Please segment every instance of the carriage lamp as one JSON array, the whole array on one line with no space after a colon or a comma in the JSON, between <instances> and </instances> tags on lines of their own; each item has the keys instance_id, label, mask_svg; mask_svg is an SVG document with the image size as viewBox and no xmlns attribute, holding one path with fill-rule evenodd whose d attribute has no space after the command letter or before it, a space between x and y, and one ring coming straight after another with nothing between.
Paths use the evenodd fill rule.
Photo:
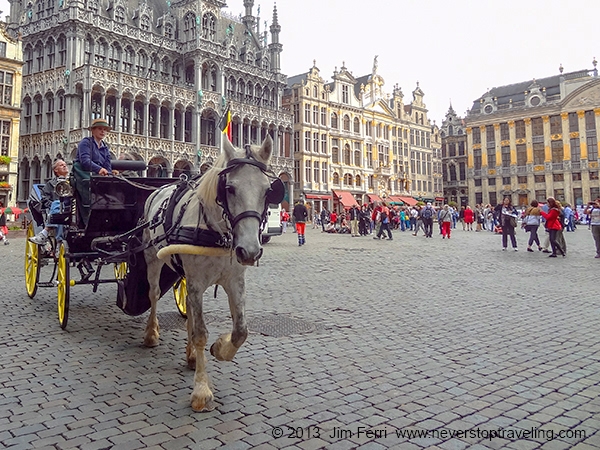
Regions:
<instances>
[{"instance_id":1,"label":"carriage lamp","mask_svg":"<svg viewBox=\"0 0 600 450\"><path fill-rule=\"evenodd\" d=\"M69 197L73 196L74 191L68 180L62 180L57 183L57 184L55 188L55 193L60 197Z\"/></svg>"}]
</instances>

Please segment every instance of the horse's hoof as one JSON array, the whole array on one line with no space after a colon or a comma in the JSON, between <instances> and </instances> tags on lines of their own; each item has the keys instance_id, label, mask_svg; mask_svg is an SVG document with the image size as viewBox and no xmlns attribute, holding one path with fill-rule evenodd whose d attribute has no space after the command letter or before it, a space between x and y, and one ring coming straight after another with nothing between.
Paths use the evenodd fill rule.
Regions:
<instances>
[{"instance_id":1,"label":"horse's hoof","mask_svg":"<svg viewBox=\"0 0 600 450\"><path fill-rule=\"evenodd\" d=\"M191 406L194 411L199 412L206 412L214 410L216 406L213 395L209 388L205 386L192 393L191 400Z\"/></svg>"},{"instance_id":2,"label":"horse's hoof","mask_svg":"<svg viewBox=\"0 0 600 450\"><path fill-rule=\"evenodd\" d=\"M144 340L143 345L146 347L150 348L155 347L159 345L159 339L156 337L146 337Z\"/></svg>"},{"instance_id":3,"label":"horse's hoof","mask_svg":"<svg viewBox=\"0 0 600 450\"><path fill-rule=\"evenodd\" d=\"M192 370L195 370L196 366L196 358L188 358L187 361L187 367Z\"/></svg>"}]
</instances>

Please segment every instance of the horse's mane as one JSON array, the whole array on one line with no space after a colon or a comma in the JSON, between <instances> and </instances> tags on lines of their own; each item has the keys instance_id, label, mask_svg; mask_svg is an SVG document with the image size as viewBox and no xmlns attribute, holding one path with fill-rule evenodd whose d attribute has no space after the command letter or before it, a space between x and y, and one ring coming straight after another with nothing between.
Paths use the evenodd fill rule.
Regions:
<instances>
[{"instance_id":1,"label":"horse's mane","mask_svg":"<svg viewBox=\"0 0 600 450\"><path fill-rule=\"evenodd\" d=\"M219 181L219 173L226 167L228 160L224 151L222 151L212 167L203 174L200 180L196 193L205 209L210 210L215 210L219 207L216 202L218 179ZM236 157L242 157L241 150L236 148Z\"/></svg>"}]
</instances>

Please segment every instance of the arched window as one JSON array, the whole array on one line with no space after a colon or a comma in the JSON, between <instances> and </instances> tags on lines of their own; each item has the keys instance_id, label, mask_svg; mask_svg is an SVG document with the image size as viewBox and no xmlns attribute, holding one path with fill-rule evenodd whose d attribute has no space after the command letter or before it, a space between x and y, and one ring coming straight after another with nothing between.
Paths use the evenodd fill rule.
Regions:
<instances>
[{"instance_id":1,"label":"arched window","mask_svg":"<svg viewBox=\"0 0 600 450\"><path fill-rule=\"evenodd\" d=\"M334 172L332 177L334 186L335 185L339 185L339 176L337 172Z\"/></svg>"},{"instance_id":2,"label":"arched window","mask_svg":"<svg viewBox=\"0 0 600 450\"><path fill-rule=\"evenodd\" d=\"M212 146L215 146L215 131L216 123L212 113L206 112L201 116L201 132L200 134L201 144Z\"/></svg>"},{"instance_id":3,"label":"arched window","mask_svg":"<svg viewBox=\"0 0 600 450\"><path fill-rule=\"evenodd\" d=\"M56 50L55 43L53 38L50 38L46 43L46 48L47 62L48 68L52 69L55 65L55 54Z\"/></svg>"},{"instance_id":4,"label":"arched window","mask_svg":"<svg viewBox=\"0 0 600 450\"><path fill-rule=\"evenodd\" d=\"M99 67L104 67L106 63L106 59L108 51L107 50L108 46L107 42L103 39L100 39L97 44L96 46L95 57L96 65L101 66Z\"/></svg>"},{"instance_id":5,"label":"arched window","mask_svg":"<svg viewBox=\"0 0 600 450\"><path fill-rule=\"evenodd\" d=\"M157 106L154 104L150 104L149 107L149 118L148 116L149 135L155 137L157 136Z\"/></svg>"},{"instance_id":6,"label":"arched window","mask_svg":"<svg viewBox=\"0 0 600 450\"><path fill-rule=\"evenodd\" d=\"M336 113L332 113L331 118L331 128L337 129L339 128L338 123L338 117Z\"/></svg>"},{"instance_id":7,"label":"arched window","mask_svg":"<svg viewBox=\"0 0 600 450\"><path fill-rule=\"evenodd\" d=\"M102 101L102 97L100 93L96 92L92 94L92 98L91 113L92 120L97 119L102 117L101 105Z\"/></svg>"},{"instance_id":8,"label":"arched window","mask_svg":"<svg viewBox=\"0 0 600 450\"><path fill-rule=\"evenodd\" d=\"M138 53L136 60L136 63L135 72L138 76L143 77L147 76L146 75L147 61L147 56L146 54L143 50Z\"/></svg>"},{"instance_id":9,"label":"arched window","mask_svg":"<svg viewBox=\"0 0 600 450\"><path fill-rule=\"evenodd\" d=\"M186 41L193 40L196 36L196 15L192 12L188 12L184 18L184 37Z\"/></svg>"},{"instance_id":10,"label":"arched window","mask_svg":"<svg viewBox=\"0 0 600 450\"><path fill-rule=\"evenodd\" d=\"M107 120L109 125L114 129L116 129L116 97L113 95L106 97L106 109L105 116Z\"/></svg>"},{"instance_id":11,"label":"arched window","mask_svg":"<svg viewBox=\"0 0 600 450\"><path fill-rule=\"evenodd\" d=\"M121 98L121 107L120 122L121 120L120 126L121 132L128 133L130 132L131 118L131 100L128 98Z\"/></svg>"},{"instance_id":12,"label":"arched window","mask_svg":"<svg viewBox=\"0 0 600 450\"><path fill-rule=\"evenodd\" d=\"M357 175L355 179L355 185L360 188L361 186L362 180L360 176L361 175Z\"/></svg>"},{"instance_id":13,"label":"arched window","mask_svg":"<svg viewBox=\"0 0 600 450\"><path fill-rule=\"evenodd\" d=\"M66 63L66 38L64 35L60 35L57 41L58 55L58 66L64 66Z\"/></svg>"},{"instance_id":14,"label":"arched window","mask_svg":"<svg viewBox=\"0 0 600 450\"><path fill-rule=\"evenodd\" d=\"M361 166L361 153L360 149L355 149L354 154L354 165L359 166Z\"/></svg>"},{"instance_id":15,"label":"arched window","mask_svg":"<svg viewBox=\"0 0 600 450\"><path fill-rule=\"evenodd\" d=\"M343 127L344 131L350 131L350 119L348 115L344 115L343 122Z\"/></svg>"},{"instance_id":16,"label":"arched window","mask_svg":"<svg viewBox=\"0 0 600 450\"><path fill-rule=\"evenodd\" d=\"M313 86L313 96L314 98L318 98L318 88L315 84L315 86Z\"/></svg>"},{"instance_id":17,"label":"arched window","mask_svg":"<svg viewBox=\"0 0 600 450\"><path fill-rule=\"evenodd\" d=\"M144 131L143 129L144 115L144 106L141 101L137 101L134 103L133 122L133 133L135 134L142 135Z\"/></svg>"},{"instance_id":18,"label":"arched window","mask_svg":"<svg viewBox=\"0 0 600 450\"><path fill-rule=\"evenodd\" d=\"M202 37L211 41L215 42L216 32L216 19L214 15L210 13L206 13L203 17L202 24Z\"/></svg>"},{"instance_id":19,"label":"arched window","mask_svg":"<svg viewBox=\"0 0 600 450\"><path fill-rule=\"evenodd\" d=\"M108 66L110 69L118 71L120 68L121 53L121 49L118 43L114 43L109 47L108 62Z\"/></svg>"},{"instance_id":20,"label":"arched window","mask_svg":"<svg viewBox=\"0 0 600 450\"><path fill-rule=\"evenodd\" d=\"M132 47L128 46L125 50L125 52L123 62L123 69L125 73L129 73L131 74L133 70L133 65L135 58L135 53Z\"/></svg>"},{"instance_id":21,"label":"arched window","mask_svg":"<svg viewBox=\"0 0 600 450\"><path fill-rule=\"evenodd\" d=\"M183 139L183 120L182 113L180 109L176 108L174 112L174 139L180 141L184 140Z\"/></svg>"},{"instance_id":22,"label":"arched window","mask_svg":"<svg viewBox=\"0 0 600 450\"><path fill-rule=\"evenodd\" d=\"M353 122L353 130L355 134L359 134L360 132L360 120L357 118L355 118Z\"/></svg>"},{"instance_id":23,"label":"arched window","mask_svg":"<svg viewBox=\"0 0 600 450\"><path fill-rule=\"evenodd\" d=\"M165 106L161 106L160 111L160 138L170 138L170 129L169 131L170 125L170 109Z\"/></svg>"},{"instance_id":24,"label":"arched window","mask_svg":"<svg viewBox=\"0 0 600 450\"><path fill-rule=\"evenodd\" d=\"M344 177L344 185L350 187L353 185L353 178L351 174L346 174Z\"/></svg>"}]
</instances>

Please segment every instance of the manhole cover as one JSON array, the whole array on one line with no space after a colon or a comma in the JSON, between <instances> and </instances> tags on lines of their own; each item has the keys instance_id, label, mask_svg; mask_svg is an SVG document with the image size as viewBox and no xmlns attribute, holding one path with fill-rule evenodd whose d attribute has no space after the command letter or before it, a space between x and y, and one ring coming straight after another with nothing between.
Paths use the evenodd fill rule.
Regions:
<instances>
[{"instance_id":1,"label":"manhole cover","mask_svg":"<svg viewBox=\"0 0 600 450\"><path fill-rule=\"evenodd\" d=\"M317 329L316 325L306 321L275 315L266 315L259 317L254 317L249 319L248 324L249 329L253 332L268 336L277 337L282 337L297 334L311 333L316 331Z\"/></svg>"},{"instance_id":2,"label":"manhole cover","mask_svg":"<svg viewBox=\"0 0 600 450\"><path fill-rule=\"evenodd\" d=\"M273 337L282 337L297 334L312 333L317 331L318 327L313 323L306 321L273 314L266 314L259 316L254 315L248 319L248 327L251 332ZM158 321L160 325L161 330L174 330L178 329L182 330L186 330L186 319L181 316L178 312L163 312L157 314ZM229 314L225 312L221 315L205 314L205 323L214 323L227 320L229 322ZM142 323L148 321L146 316L136 320Z\"/></svg>"}]
</instances>

